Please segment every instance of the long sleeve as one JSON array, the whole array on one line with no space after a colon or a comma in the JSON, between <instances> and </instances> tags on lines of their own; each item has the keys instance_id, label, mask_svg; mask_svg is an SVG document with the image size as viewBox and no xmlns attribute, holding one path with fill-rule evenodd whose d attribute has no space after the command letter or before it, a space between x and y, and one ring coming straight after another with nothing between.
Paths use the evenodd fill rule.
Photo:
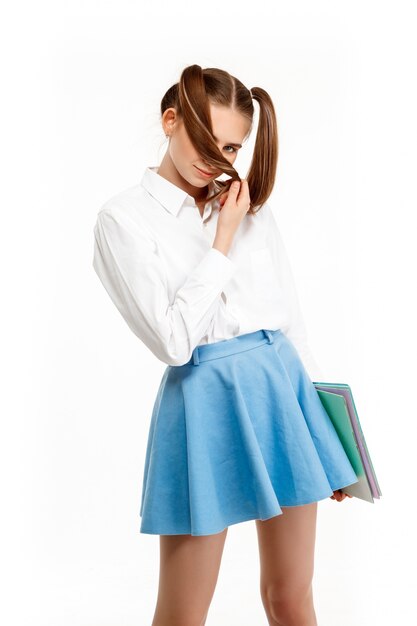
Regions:
<instances>
[{"instance_id":1,"label":"long sleeve","mask_svg":"<svg viewBox=\"0 0 417 626\"><path fill-rule=\"evenodd\" d=\"M288 307L289 315L289 324L283 330L284 334L290 339L297 351L311 380L318 382L324 380L322 371L315 359L308 344L308 336L304 319L300 304L297 290L292 269L286 249L279 229L269 205L266 205L269 213L269 223L268 236L279 268L281 284L284 292L285 301Z\"/></svg>"},{"instance_id":2,"label":"long sleeve","mask_svg":"<svg viewBox=\"0 0 417 626\"><path fill-rule=\"evenodd\" d=\"M210 248L177 291L171 303L168 297L168 287L164 265L157 253L157 245L146 229L121 211L112 207L100 210L94 229L95 236L93 266L113 302L133 332L152 352L158 359L170 365L182 365L191 358L192 352L206 332L218 309L222 290L235 270L235 262L215 248Z\"/></svg>"}]
</instances>

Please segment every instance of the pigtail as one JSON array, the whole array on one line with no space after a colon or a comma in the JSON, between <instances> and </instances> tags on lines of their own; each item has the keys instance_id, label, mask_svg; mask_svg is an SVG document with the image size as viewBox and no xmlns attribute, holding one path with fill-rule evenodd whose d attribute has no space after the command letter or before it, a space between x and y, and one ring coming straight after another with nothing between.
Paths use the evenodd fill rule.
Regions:
<instances>
[{"instance_id":1,"label":"pigtail","mask_svg":"<svg viewBox=\"0 0 417 626\"><path fill-rule=\"evenodd\" d=\"M276 115L272 100L268 93L263 89L259 87L255 87L251 89L252 97L259 103L259 119L253 155L249 170L247 177L252 204L258 211L271 195L275 182L278 159L278 127Z\"/></svg>"}]
</instances>

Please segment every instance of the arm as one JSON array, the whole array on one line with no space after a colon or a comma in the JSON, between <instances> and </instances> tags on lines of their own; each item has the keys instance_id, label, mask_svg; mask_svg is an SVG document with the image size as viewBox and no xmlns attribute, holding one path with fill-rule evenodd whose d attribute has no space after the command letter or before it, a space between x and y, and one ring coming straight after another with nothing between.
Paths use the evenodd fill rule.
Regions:
<instances>
[{"instance_id":1,"label":"arm","mask_svg":"<svg viewBox=\"0 0 417 626\"><path fill-rule=\"evenodd\" d=\"M231 259L214 247L207 252L175 294L173 302L169 302L165 272L162 261L156 252L156 245L145 229L115 208L106 208L99 211L94 229L95 236L93 266L109 295L130 328L158 359L170 365L182 365L191 358L192 352L206 332L220 303L222 290L235 270L235 266Z\"/></svg>"},{"instance_id":2,"label":"arm","mask_svg":"<svg viewBox=\"0 0 417 626\"><path fill-rule=\"evenodd\" d=\"M289 313L289 323L283 330L284 334L290 339L297 351L309 376L312 381L324 381L323 374L310 349L308 342L308 336L300 304L296 286L289 258L277 224L271 209L267 203L261 210L267 209L269 216L269 224L268 231L269 243L273 250L280 272L280 277Z\"/></svg>"}]
</instances>

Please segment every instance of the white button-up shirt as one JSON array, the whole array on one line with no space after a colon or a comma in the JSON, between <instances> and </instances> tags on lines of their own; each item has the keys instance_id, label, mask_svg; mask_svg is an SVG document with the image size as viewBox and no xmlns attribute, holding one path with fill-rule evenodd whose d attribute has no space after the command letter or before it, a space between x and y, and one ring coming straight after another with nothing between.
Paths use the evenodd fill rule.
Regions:
<instances>
[{"instance_id":1,"label":"white button-up shirt","mask_svg":"<svg viewBox=\"0 0 417 626\"><path fill-rule=\"evenodd\" d=\"M256 215L247 214L240 223L227 256L212 246L216 232L219 201L206 203L202 217L193 197L157 173L158 166L145 168L140 183L121 192L108 200L99 210L94 228L94 246L93 267L113 302L135 335L164 363L179 366L189 361L196 346L216 342L261 329L281 329L294 345L311 379L317 381L323 380L321 372L308 346L307 335L288 258L270 205L266 202ZM209 185L210 195L217 186L213 180Z\"/></svg>"}]
</instances>

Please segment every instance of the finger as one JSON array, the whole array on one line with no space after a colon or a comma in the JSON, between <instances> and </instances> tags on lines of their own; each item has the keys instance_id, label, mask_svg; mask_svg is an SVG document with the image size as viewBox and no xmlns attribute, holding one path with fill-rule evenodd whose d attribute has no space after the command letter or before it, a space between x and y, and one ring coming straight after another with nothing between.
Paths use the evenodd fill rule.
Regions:
<instances>
[{"instance_id":1,"label":"finger","mask_svg":"<svg viewBox=\"0 0 417 626\"><path fill-rule=\"evenodd\" d=\"M242 179L241 181L240 192L239 197L248 196L249 196L249 189L248 182L246 179Z\"/></svg>"},{"instance_id":2,"label":"finger","mask_svg":"<svg viewBox=\"0 0 417 626\"><path fill-rule=\"evenodd\" d=\"M219 200L220 204L224 204L224 203L227 199L229 191L224 191L220 196Z\"/></svg>"},{"instance_id":3,"label":"finger","mask_svg":"<svg viewBox=\"0 0 417 626\"><path fill-rule=\"evenodd\" d=\"M230 186L230 187L227 193L227 197L224 202L223 204L226 202L230 202L234 203L236 202L239 191L240 185L239 181L234 181Z\"/></svg>"},{"instance_id":4,"label":"finger","mask_svg":"<svg viewBox=\"0 0 417 626\"><path fill-rule=\"evenodd\" d=\"M238 191L239 192L241 185L239 181L232 181L234 182L230 185L229 192L230 193L237 195Z\"/></svg>"}]
</instances>

